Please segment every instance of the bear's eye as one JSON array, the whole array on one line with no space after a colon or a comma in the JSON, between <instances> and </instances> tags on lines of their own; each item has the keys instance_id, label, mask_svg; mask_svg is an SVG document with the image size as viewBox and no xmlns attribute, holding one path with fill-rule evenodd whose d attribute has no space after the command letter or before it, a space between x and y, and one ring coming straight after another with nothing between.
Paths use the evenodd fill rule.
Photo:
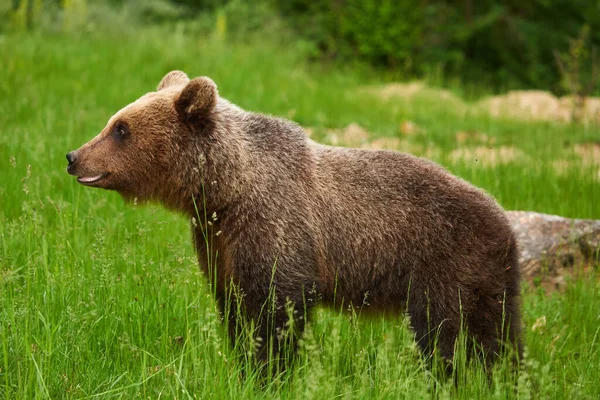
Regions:
<instances>
[{"instance_id":1,"label":"bear's eye","mask_svg":"<svg viewBox=\"0 0 600 400\"><path fill-rule=\"evenodd\" d=\"M116 125L113 131L117 136L122 136L120 137L127 135L129 132L127 128L124 124L120 123Z\"/></svg>"}]
</instances>

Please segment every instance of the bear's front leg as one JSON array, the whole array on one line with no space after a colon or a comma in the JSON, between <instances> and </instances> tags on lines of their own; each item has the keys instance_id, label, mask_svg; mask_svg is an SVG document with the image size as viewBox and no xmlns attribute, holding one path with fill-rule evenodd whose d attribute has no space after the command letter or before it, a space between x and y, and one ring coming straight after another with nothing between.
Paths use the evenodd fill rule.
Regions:
<instances>
[{"instance_id":1,"label":"bear's front leg","mask_svg":"<svg viewBox=\"0 0 600 400\"><path fill-rule=\"evenodd\" d=\"M264 372L276 373L284 370L292 363L297 350L298 341L304 330L305 325L314 302L308 302L305 292L301 286L293 287L279 287L275 281L267 292L258 293L254 288L243 289L243 299L248 318L248 322L253 329L253 338L256 359L261 367L268 369Z\"/></svg>"},{"instance_id":2,"label":"bear's front leg","mask_svg":"<svg viewBox=\"0 0 600 400\"><path fill-rule=\"evenodd\" d=\"M297 348L299 339L303 331L309 315L316 301L315 283L308 279L297 276L292 280L284 274L283 268L273 271L254 266L249 268L236 268L234 282L229 287L225 302L220 301L233 345L239 345L239 340L251 339L257 363L264 373L275 374L284 370L293 361Z\"/></svg>"}]
</instances>

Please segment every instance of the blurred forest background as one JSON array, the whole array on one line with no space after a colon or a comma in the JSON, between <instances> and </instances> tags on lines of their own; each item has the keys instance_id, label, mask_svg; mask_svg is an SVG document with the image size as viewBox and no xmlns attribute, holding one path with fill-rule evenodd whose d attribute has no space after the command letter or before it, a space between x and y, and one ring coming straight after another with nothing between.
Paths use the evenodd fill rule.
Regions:
<instances>
[{"instance_id":1,"label":"blurred forest background","mask_svg":"<svg viewBox=\"0 0 600 400\"><path fill-rule=\"evenodd\" d=\"M549 90L558 95L586 96L597 92L595 77L600 59L595 49L600 45L600 2L594 0L299 0L3 0L4 5L0 6L0 31L31 30L112 30L122 33L135 24L170 24L180 29L199 34L215 33L220 36L243 40L258 36L261 40L280 41L294 45L306 58L344 64L363 64L373 66L394 79L433 77L439 82L453 79L465 84L483 85L494 91L535 88Z\"/></svg>"}]
</instances>

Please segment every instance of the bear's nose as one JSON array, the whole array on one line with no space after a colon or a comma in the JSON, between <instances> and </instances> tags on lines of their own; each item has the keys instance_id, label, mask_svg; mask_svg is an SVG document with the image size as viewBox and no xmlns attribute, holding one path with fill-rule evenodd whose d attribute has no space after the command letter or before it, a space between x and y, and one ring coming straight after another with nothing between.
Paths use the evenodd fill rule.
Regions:
<instances>
[{"instance_id":1,"label":"bear's nose","mask_svg":"<svg viewBox=\"0 0 600 400\"><path fill-rule=\"evenodd\" d=\"M69 166L73 164L76 160L76 155L74 151L70 152L66 155L67 161L68 159Z\"/></svg>"}]
</instances>

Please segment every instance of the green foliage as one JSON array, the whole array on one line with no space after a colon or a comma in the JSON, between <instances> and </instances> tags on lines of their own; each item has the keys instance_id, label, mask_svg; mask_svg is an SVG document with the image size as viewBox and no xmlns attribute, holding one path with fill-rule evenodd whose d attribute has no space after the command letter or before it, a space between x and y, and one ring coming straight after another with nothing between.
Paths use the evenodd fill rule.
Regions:
<instances>
[{"instance_id":1,"label":"green foliage","mask_svg":"<svg viewBox=\"0 0 600 400\"><path fill-rule=\"evenodd\" d=\"M595 47L590 50L588 41L590 33L590 29L588 25L584 25L581 30L578 38L570 41L569 51L564 53L555 52L554 55L562 77L561 83L565 91L572 96L572 116L573 120L581 120L586 98L593 93L598 79L598 70L599 66Z\"/></svg>"},{"instance_id":2,"label":"green foliage","mask_svg":"<svg viewBox=\"0 0 600 400\"><path fill-rule=\"evenodd\" d=\"M250 2L242 0L229 0L222 6L217 14L217 21L222 18L226 27L226 32L225 36L236 41L243 41L258 37L262 38L269 38L270 41L275 42L286 40L293 40L286 30L277 14L269 3L261 1L257 2ZM219 32L218 25L216 31Z\"/></svg>"},{"instance_id":3,"label":"green foliage","mask_svg":"<svg viewBox=\"0 0 600 400\"><path fill-rule=\"evenodd\" d=\"M399 68L403 73L421 75L442 66L445 75L458 76L467 81L492 84L500 88L515 86L546 88L561 91L560 74L554 61L553 52L568 50L569 39L577 36L582 26L587 25L591 27L590 43L596 46L600 45L600 9L597 1L581 0L529 0L525 1L471 0L396 1L386 0L275 0L278 9L296 29L297 33L313 43L325 57L335 57L345 61L358 58L379 66Z\"/></svg>"},{"instance_id":4,"label":"green foliage","mask_svg":"<svg viewBox=\"0 0 600 400\"><path fill-rule=\"evenodd\" d=\"M283 15L289 19L307 39L312 41L327 57L338 57L345 59L356 57L366 60L376 65L395 66L410 66L414 57L422 45L421 40L424 27L423 18L425 8L409 0L383 0L371 1L357 0L337 1L319 0L310 2L296 1L279 1L277 4Z\"/></svg>"},{"instance_id":5,"label":"green foliage","mask_svg":"<svg viewBox=\"0 0 600 400\"><path fill-rule=\"evenodd\" d=\"M342 34L356 51L357 56L366 59L375 64L382 64L392 66L401 64L409 68L413 59L422 45L422 38L424 26L423 21L423 7L409 0L400 1L390 0L383 0L376 2L367 2L360 0L349 0L345 10L344 17L340 22Z\"/></svg>"},{"instance_id":6,"label":"green foliage","mask_svg":"<svg viewBox=\"0 0 600 400\"><path fill-rule=\"evenodd\" d=\"M0 31L30 30L38 28L73 31L101 28L111 20L125 20L124 30L132 24L165 23L204 33L212 29L220 35L242 39L257 35L298 43L297 49L310 56L345 63L363 62L405 78L438 75L444 78L457 78L468 83L483 83L497 90L519 87L548 89L561 94L566 93L563 76L553 54L568 54L570 41L576 38L583 27L588 26L590 32L586 39L590 49L600 46L600 6L596 0L528 0L522 1L476 0L189 0L2 0L0 8ZM295 33L294 37L287 34L290 29ZM94 22L104 21L94 27Z\"/></svg>"}]
</instances>

